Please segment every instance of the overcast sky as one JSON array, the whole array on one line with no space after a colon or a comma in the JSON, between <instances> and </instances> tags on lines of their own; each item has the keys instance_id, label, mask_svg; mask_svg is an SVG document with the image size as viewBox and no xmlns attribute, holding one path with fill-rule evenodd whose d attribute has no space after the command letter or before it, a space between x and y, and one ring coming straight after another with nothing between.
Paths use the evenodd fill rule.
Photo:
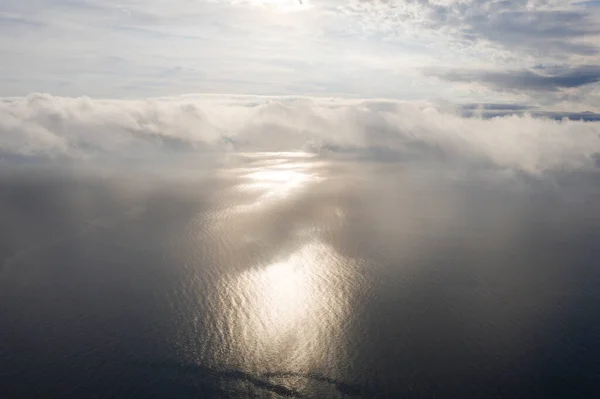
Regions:
<instances>
[{"instance_id":1,"label":"overcast sky","mask_svg":"<svg viewBox=\"0 0 600 399\"><path fill-rule=\"evenodd\" d=\"M0 96L19 96L34 92L44 92L62 96L88 96L96 98L139 98L198 93L334 96L412 100L447 101L455 103L516 103L569 111L600 111L600 1L536 0L382 0L216 0L4 0L0 5Z\"/></svg>"}]
</instances>

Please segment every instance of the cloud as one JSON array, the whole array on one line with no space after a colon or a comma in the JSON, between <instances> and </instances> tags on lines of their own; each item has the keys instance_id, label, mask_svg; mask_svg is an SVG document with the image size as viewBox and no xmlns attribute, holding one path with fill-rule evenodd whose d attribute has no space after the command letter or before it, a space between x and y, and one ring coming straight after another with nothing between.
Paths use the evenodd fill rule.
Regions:
<instances>
[{"instance_id":1,"label":"cloud","mask_svg":"<svg viewBox=\"0 0 600 399\"><path fill-rule=\"evenodd\" d=\"M587 4L574 5L564 1L542 0L411 0L401 1L331 0L301 4L294 0L248 0L147 2L131 1L54 1L50 7L35 0L0 3L0 34L12 40L0 41L0 54L8 61L0 64L1 95L20 95L42 91L60 95L117 98L140 98L191 93L241 93L281 95L380 97L405 99L443 99L471 102L524 101L516 96L506 100L507 93L474 91L449 80L441 81L422 74L433 66L448 70L495 69L499 71L518 71L533 65L599 65L598 55L600 10Z\"/></svg>"},{"instance_id":2,"label":"cloud","mask_svg":"<svg viewBox=\"0 0 600 399\"><path fill-rule=\"evenodd\" d=\"M488 119L498 117L503 117L517 115L521 116L528 115L541 118L550 118L556 120L561 120L566 119L571 120L590 121L600 121L600 113L589 111L578 112L568 111L553 111L540 109L534 106L519 104L495 104L477 103L475 104L464 104L460 105L461 115L468 117L476 117Z\"/></svg>"},{"instance_id":3,"label":"cloud","mask_svg":"<svg viewBox=\"0 0 600 399\"><path fill-rule=\"evenodd\" d=\"M431 69L427 71L429 74L440 77L443 79L455 82L477 82L501 90L532 91L556 91L567 88L574 88L600 82L600 66L585 65L585 66L554 68L549 69L542 67L535 69L526 69L501 71L467 70L463 69L447 70Z\"/></svg>"},{"instance_id":4,"label":"cloud","mask_svg":"<svg viewBox=\"0 0 600 399\"><path fill-rule=\"evenodd\" d=\"M510 9L499 9L489 12L484 9L465 17L464 21L467 27L462 29L466 32L471 32L481 37L500 44L508 48L529 51L541 56L552 55L562 57L573 54L584 55L593 55L598 53L598 46L594 43L585 43L580 40L588 36L594 36L600 33L596 20L588 12L567 10L515 10L511 7ZM510 2L503 2L498 4L506 4Z\"/></svg>"},{"instance_id":5,"label":"cloud","mask_svg":"<svg viewBox=\"0 0 600 399\"><path fill-rule=\"evenodd\" d=\"M574 3L573 5L577 6L590 7L599 7L600 5L600 0L590 0L588 1L582 1Z\"/></svg>"},{"instance_id":6,"label":"cloud","mask_svg":"<svg viewBox=\"0 0 600 399\"><path fill-rule=\"evenodd\" d=\"M444 164L451 166L471 168L496 168L538 173L550 170L564 170L595 167L600 149L600 123L539 118L527 114L485 119L463 117L460 110L446 111L427 103L365 100L350 100L298 97L214 96L192 96L132 101L118 100L94 100L87 98L66 98L37 94L26 97L5 98L0 101L0 155L5 161L16 157L67 159L82 162L95 159L141 159L149 162L163 156L190 156L200 158L208 155L236 151L312 151L324 154L349 153L378 160L393 158L407 163Z\"/></svg>"},{"instance_id":7,"label":"cloud","mask_svg":"<svg viewBox=\"0 0 600 399\"><path fill-rule=\"evenodd\" d=\"M463 48L475 44L484 42L501 47L510 52L515 52L545 59L552 57L565 58L574 55L584 55L591 56L598 53L598 42L588 40L599 35L598 16L591 8L583 9L572 6L567 2L538 0L516 0L512 1L494 0L449 0L445 1L431 0L383 1L361 0L349 7L352 12L365 18L369 23L390 26L416 27L421 30L437 31L451 38L452 44Z\"/></svg>"}]
</instances>

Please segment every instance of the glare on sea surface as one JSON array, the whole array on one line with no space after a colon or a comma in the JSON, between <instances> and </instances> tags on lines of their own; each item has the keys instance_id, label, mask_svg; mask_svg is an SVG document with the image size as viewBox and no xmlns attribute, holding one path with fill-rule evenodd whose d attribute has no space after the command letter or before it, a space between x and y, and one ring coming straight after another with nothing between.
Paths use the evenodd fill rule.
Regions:
<instances>
[{"instance_id":1,"label":"glare on sea surface","mask_svg":"<svg viewBox=\"0 0 600 399\"><path fill-rule=\"evenodd\" d=\"M319 174L318 170L321 164L312 159L313 154L301 153L272 153L264 154L260 157L254 156L249 159L253 160L249 165L233 170L240 182L236 187L239 191L248 193L252 195L256 195L255 200L250 202L246 201L230 210L231 211L244 212L254 210L275 200L283 200L306 189L311 184L323 181L324 177Z\"/></svg>"},{"instance_id":2,"label":"glare on sea surface","mask_svg":"<svg viewBox=\"0 0 600 399\"><path fill-rule=\"evenodd\" d=\"M289 169L276 167L250 173L245 177L252 181L245 187L251 187L265 190L267 196L278 196L282 197L287 195L293 190L315 178L305 170L302 166L294 165L286 165L292 167Z\"/></svg>"},{"instance_id":3,"label":"glare on sea surface","mask_svg":"<svg viewBox=\"0 0 600 399\"><path fill-rule=\"evenodd\" d=\"M234 332L232 338L235 350L248 366L263 370L273 368L308 372L316 364L322 363L331 350L338 347L337 341L344 315L348 309L349 282L352 278L352 269L348 266L349 262L338 255L332 247L319 242L314 242L303 246L291 254L268 265L255 267L223 281L222 298L235 304L226 323L228 331Z\"/></svg>"},{"instance_id":4,"label":"glare on sea surface","mask_svg":"<svg viewBox=\"0 0 600 399\"><path fill-rule=\"evenodd\" d=\"M316 228L305 234L298 230L290 235L284 246L273 247L271 256L246 265L240 270L226 274L221 281L218 300L220 311L216 313L216 327L227 343L230 361L240 367L264 372L270 370L292 370L296 372L309 372L317 365L330 363L327 359L335 353L339 360L340 331L349 305L350 288L356 272L354 260L346 258L321 238ZM235 219L225 218L220 228L236 233L237 243L245 243L244 237L255 235L253 220L262 220L267 224L274 209L293 208L293 199L316 188L319 183L326 181L327 173L322 161L307 153L265 153L248 156L249 161L232 171L241 203L225 211L235 213ZM341 218L335 207L316 202L315 207L322 208L322 212L330 212L333 218Z\"/></svg>"}]
</instances>

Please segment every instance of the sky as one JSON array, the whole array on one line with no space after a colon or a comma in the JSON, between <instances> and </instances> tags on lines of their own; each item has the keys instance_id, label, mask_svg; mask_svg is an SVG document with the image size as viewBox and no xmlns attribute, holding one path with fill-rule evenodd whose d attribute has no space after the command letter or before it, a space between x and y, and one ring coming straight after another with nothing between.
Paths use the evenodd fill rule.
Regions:
<instances>
[{"instance_id":1,"label":"sky","mask_svg":"<svg viewBox=\"0 0 600 399\"><path fill-rule=\"evenodd\" d=\"M600 1L547 0L416 0L394 1L348 0L169 0L7 0L0 4L0 164L32 158L82 160L103 158L156 160L163 156L241 151L302 151L353 154L369 159L442 163L461 168L506 170L537 175L552 171L600 168Z\"/></svg>"},{"instance_id":2,"label":"sky","mask_svg":"<svg viewBox=\"0 0 600 399\"><path fill-rule=\"evenodd\" d=\"M361 98L378 98L460 104L510 104L564 112L600 112L600 1L530 0L349 0L144 0L5 0L0 5L0 96L9 97L41 92L59 96L132 99L202 93Z\"/></svg>"}]
</instances>

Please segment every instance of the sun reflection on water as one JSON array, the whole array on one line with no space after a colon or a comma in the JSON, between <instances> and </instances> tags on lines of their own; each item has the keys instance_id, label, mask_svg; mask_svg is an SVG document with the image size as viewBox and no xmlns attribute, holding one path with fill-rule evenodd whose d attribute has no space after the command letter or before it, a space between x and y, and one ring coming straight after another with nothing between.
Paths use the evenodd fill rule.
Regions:
<instances>
[{"instance_id":1,"label":"sun reflection on water","mask_svg":"<svg viewBox=\"0 0 600 399\"><path fill-rule=\"evenodd\" d=\"M318 172L323 163L313 161L314 154L302 153L272 153L259 156L255 155L246 157L252 161L246 166L230 170L240 182L236 186L236 190L246 195L241 204L230 207L227 212L247 212L258 209L265 205L273 203L273 201L284 200L296 193L305 190L309 185L324 181L324 176ZM253 201L247 202L248 198L253 198Z\"/></svg>"},{"instance_id":2,"label":"sun reflection on water","mask_svg":"<svg viewBox=\"0 0 600 399\"><path fill-rule=\"evenodd\" d=\"M319 185L327 180L329 165L310 154L296 153L245 154L242 164L223 171L231 183L219 209L206 219L208 232L199 239L211 249L210 256L201 255L215 264L216 286L212 285L197 293L202 303L202 312L195 315L199 320L191 327L205 339L203 346L189 347L185 350L197 354L194 361L255 374L276 373L286 380L285 385L297 390L310 389L303 385L315 371L334 378L347 359L345 330L360 276L358 261L341 255L325 238L334 229L342 226L345 215L336 202L311 201L302 203L309 212L297 212L296 207L303 195L322 189ZM198 290L205 283L196 282Z\"/></svg>"},{"instance_id":3,"label":"sun reflection on water","mask_svg":"<svg viewBox=\"0 0 600 399\"><path fill-rule=\"evenodd\" d=\"M351 262L340 257L333 248L323 243L315 242L304 245L291 255L265 266L252 268L222 281L221 296L224 306L235 304L228 320L226 330L234 332L232 339L234 351L246 366L262 370L277 369L308 371L328 357L332 350L336 350L339 358L339 335L343 333L343 319L348 310L350 281L353 277Z\"/></svg>"},{"instance_id":4,"label":"sun reflection on water","mask_svg":"<svg viewBox=\"0 0 600 399\"><path fill-rule=\"evenodd\" d=\"M286 168L276 167L271 167L267 169L248 173L244 176L249 182L242 186L243 189L256 189L265 191L263 198L271 196L283 197L287 196L290 192L317 178L300 165L293 165L286 164Z\"/></svg>"}]
</instances>

